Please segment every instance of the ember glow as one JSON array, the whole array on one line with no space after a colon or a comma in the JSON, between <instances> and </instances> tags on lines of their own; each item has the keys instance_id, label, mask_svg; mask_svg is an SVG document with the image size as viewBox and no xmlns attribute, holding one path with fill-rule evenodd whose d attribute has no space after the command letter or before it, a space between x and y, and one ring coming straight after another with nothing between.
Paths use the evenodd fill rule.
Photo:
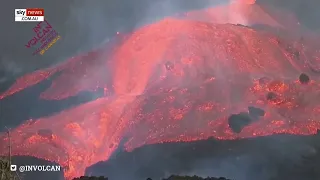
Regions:
<instances>
[{"instance_id":1,"label":"ember glow","mask_svg":"<svg viewBox=\"0 0 320 180\"><path fill-rule=\"evenodd\" d=\"M108 159L124 136L129 137L124 147L129 151L146 144L185 141L194 141L214 137L222 140L272 135L281 133L303 135L314 134L320 127L319 115L320 111L320 85L313 67L319 58L316 50L301 42L281 38L269 33L255 30L242 25L206 23L202 21L168 18L139 29L130 35L118 46L112 50L111 56L107 56L103 49L73 58L59 66L38 71L20 78L1 98L4 98L46 79L57 72L62 72L49 89L41 94L42 99L61 99L76 95L81 91L102 88L109 92L109 95L64 111L58 114L34 120L29 120L12 131L13 154L32 156L56 162L67 168L64 175L68 179L83 175L86 167ZM244 127L240 133L233 132L228 123L228 117L232 114L248 111L248 106L260 107L266 113L258 120ZM0 154L6 153L7 137L2 133ZM310 76L310 82L301 84L298 76L303 72Z\"/></svg>"}]
</instances>

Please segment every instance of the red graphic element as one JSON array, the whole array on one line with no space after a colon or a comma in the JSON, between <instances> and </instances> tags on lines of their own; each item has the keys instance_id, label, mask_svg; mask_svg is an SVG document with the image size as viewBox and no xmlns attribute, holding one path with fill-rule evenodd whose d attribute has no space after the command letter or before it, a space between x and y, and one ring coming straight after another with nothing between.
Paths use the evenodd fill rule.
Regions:
<instances>
[{"instance_id":1,"label":"red graphic element","mask_svg":"<svg viewBox=\"0 0 320 180\"><path fill-rule=\"evenodd\" d=\"M29 43L24 46L28 48L35 46L40 40L41 44L42 44L47 37L45 37L51 33L53 29L52 27L47 20L45 20L43 21L38 23L33 29L36 35L31 39L27 42Z\"/></svg>"},{"instance_id":2,"label":"red graphic element","mask_svg":"<svg viewBox=\"0 0 320 180\"><path fill-rule=\"evenodd\" d=\"M30 8L26 9L26 16L44 16L44 9L42 8Z\"/></svg>"},{"instance_id":3,"label":"red graphic element","mask_svg":"<svg viewBox=\"0 0 320 180\"><path fill-rule=\"evenodd\" d=\"M143 27L126 37L123 43L107 53L102 49L74 58L59 66L35 72L21 78L1 97L6 97L47 78L56 72L62 73L53 83L51 88L41 94L42 99L61 99L75 95L84 90L94 90L98 88L112 89L114 93L100 99L71 108L53 116L27 121L12 131L12 147L14 155L28 155L56 162L67 168L64 176L68 179L83 175L86 167L109 158L113 151L117 148L122 137L130 136L124 148L131 150L146 144L167 142L192 141L214 137L220 140L270 135L282 133L304 135L315 134L320 127L320 120L317 116L320 112L319 92L320 90L319 79L311 65L319 61L319 55L317 51L300 42L282 38L270 33L255 30L244 26L228 24L214 24L190 20L168 19ZM230 114L246 111L248 106L262 107L267 112L261 119L243 128L240 133L234 133L229 127L227 118ZM0 154L6 154L7 135L2 134L0 140ZM301 72L308 74L312 80L307 84L300 84L298 78Z\"/></svg>"}]
</instances>

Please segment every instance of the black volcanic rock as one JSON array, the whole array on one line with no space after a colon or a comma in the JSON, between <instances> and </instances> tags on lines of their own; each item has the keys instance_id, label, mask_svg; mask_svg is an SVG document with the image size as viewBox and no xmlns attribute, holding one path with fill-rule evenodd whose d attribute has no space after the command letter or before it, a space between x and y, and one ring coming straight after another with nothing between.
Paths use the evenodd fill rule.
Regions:
<instances>
[{"instance_id":1,"label":"black volcanic rock","mask_svg":"<svg viewBox=\"0 0 320 180\"><path fill-rule=\"evenodd\" d=\"M238 114L233 114L228 118L228 122L229 126L232 130L233 131L237 133L240 133L244 127L250 124L253 120L248 113L244 112L242 112Z\"/></svg>"},{"instance_id":2,"label":"black volcanic rock","mask_svg":"<svg viewBox=\"0 0 320 180\"><path fill-rule=\"evenodd\" d=\"M252 106L249 106L248 108L248 112L241 112L237 114L233 114L228 118L228 122L229 126L232 130L232 131L236 133L240 133L245 126L247 126L253 122L259 120L260 118L261 117L265 115L265 111L263 109Z\"/></svg>"},{"instance_id":3,"label":"black volcanic rock","mask_svg":"<svg viewBox=\"0 0 320 180\"><path fill-rule=\"evenodd\" d=\"M308 75L304 73L303 73L299 76L299 80L301 84L308 84L310 81L310 79Z\"/></svg>"},{"instance_id":4,"label":"black volcanic rock","mask_svg":"<svg viewBox=\"0 0 320 180\"><path fill-rule=\"evenodd\" d=\"M276 100L277 94L273 92L268 92L266 96L266 99L270 101L274 100L275 98Z\"/></svg>"},{"instance_id":5,"label":"black volcanic rock","mask_svg":"<svg viewBox=\"0 0 320 180\"><path fill-rule=\"evenodd\" d=\"M263 109L251 106L248 107L249 115L251 116L259 118L260 117L265 115L265 111Z\"/></svg>"}]
</instances>

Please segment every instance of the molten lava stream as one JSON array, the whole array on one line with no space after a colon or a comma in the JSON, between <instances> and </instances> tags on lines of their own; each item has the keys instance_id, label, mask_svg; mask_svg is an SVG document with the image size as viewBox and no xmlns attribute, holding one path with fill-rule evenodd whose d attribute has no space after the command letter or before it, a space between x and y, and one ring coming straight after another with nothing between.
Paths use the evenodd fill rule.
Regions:
<instances>
[{"instance_id":1,"label":"molten lava stream","mask_svg":"<svg viewBox=\"0 0 320 180\"><path fill-rule=\"evenodd\" d=\"M115 50L110 59L113 70L111 74L115 93L107 98L102 98L67 110L55 115L24 123L12 131L13 151L14 155L28 155L57 162L64 166L69 166L64 176L68 179L84 174L85 168L100 161L107 160L115 149L124 135L130 135L129 140L125 145L127 149L131 150L145 144L173 141L189 141L203 139L212 136L221 139L229 139L268 135L276 133L305 134L314 134L320 125L318 117L319 111L319 82L316 78L308 84L301 84L296 81L302 70L311 76L314 72L306 65L316 58L306 52L304 48L296 48L291 41L287 41L265 32L259 32L244 26L225 24L211 24L198 21L171 19L170 18L141 28L130 35L122 45ZM243 128L239 134L232 131L229 126L227 119L230 114L246 111L249 105L261 107L267 113L259 120ZM6 153L7 138L3 133L1 140L0 154ZM267 93L275 93L274 99L266 99ZM262 82L263 77L268 80Z\"/></svg>"},{"instance_id":2,"label":"molten lava stream","mask_svg":"<svg viewBox=\"0 0 320 180\"><path fill-rule=\"evenodd\" d=\"M43 99L52 100L59 100L74 96L83 91L95 91L99 89L99 88L103 88L107 90L111 90L110 83L110 72L113 70L109 68L113 65L111 65L109 59L109 54L112 53L117 46L113 47L108 47L111 45L109 44L116 45L127 37L123 36L114 39L111 43L99 48L83 54L67 59L66 61L51 67L40 70L35 71L25 75L17 79L15 83L6 91L0 95L0 100L23 90L29 87L37 84L44 80L48 79L54 75L58 75L53 79L51 87L50 87L39 96Z\"/></svg>"},{"instance_id":3,"label":"molten lava stream","mask_svg":"<svg viewBox=\"0 0 320 180\"><path fill-rule=\"evenodd\" d=\"M123 120L126 116L120 117L124 105L131 101L130 98L121 98L111 99L103 98L65 111L56 115L36 120L29 120L17 128L12 131L12 153L15 155L25 155L32 156L58 163L68 169L65 173L65 177L69 179L83 175L85 171L85 168L102 160L106 160L117 147L125 126ZM1 136L1 154L5 154L7 151L8 138L4 132Z\"/></svg>"}]
</instances>

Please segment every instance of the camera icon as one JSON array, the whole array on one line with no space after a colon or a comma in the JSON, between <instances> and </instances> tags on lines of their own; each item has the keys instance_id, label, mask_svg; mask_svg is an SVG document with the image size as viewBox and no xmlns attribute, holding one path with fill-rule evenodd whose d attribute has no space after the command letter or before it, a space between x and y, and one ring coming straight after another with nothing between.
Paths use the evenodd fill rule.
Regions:
<instances>
[{"instance_id":1,"label":"camera icon","mask_svg":"<svg viewBox=\"0 0 320 180\"><path fill-rule=\"evenodd\" d=\"M10 171L14 172L17 171L17 165L11 165L10 167Z\"/></svg>"}]
</instances>

